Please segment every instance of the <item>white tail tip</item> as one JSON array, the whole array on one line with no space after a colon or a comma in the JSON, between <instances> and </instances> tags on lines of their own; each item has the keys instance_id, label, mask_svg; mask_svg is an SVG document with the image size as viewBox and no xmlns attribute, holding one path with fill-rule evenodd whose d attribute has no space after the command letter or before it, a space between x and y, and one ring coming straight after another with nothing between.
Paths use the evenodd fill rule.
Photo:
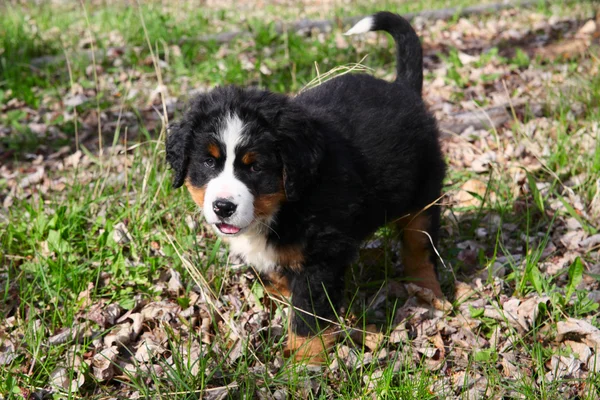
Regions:
<instances>
[{"instance_id":1,"label":"white tail tip","mask_svg":"<svg viewBox=\"0 0 600 400\"><path fill-rule=\"evenodd\" d=\"M350 29L346 32L345 31L344 35L348 35L361 34L371 31L372 28L374 23L374 19L373 16L369 16L362 19L358 22Z\"/></svg>"}]
</instances>

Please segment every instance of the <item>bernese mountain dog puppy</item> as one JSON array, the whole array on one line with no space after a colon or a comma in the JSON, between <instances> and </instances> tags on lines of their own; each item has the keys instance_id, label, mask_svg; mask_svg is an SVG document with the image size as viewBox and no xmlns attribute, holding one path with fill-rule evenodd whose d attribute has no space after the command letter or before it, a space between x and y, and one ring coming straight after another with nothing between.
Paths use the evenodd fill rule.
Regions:
<instances>
[{"instance_id":1,"label":"bernese mountain dog puppy","mask_svg":"<svg viewBox=\"0 0 600 400\"><path fill-rule=\"evenodd\" d=\"M379 30L388 32L395 39L397 55L397 79L392 83L364 74L345 74L292 97L254 88L218 87L193 99L181 120L171 125L166 142L166 158L174 173L173 187L186 185L194 201L203 211L205 222L229 243L230 253L239 255L282 295L291 297L292 310L288 332L287 352L295 352L295 358L318 362L335 341L335 328L327 321L335 321L343 296L345 270L356 260L360 244L384 224L396 225L401 233L403 263L406 278L442 297L436 273L436 261L433 249L438 237L440 210L435 204L440 195L445 167L438 140L436 121L427 111L421 95L423 81L422 48L417 34L404 18L388 12L379 12L358 22L346 34L355 34Z\"/></svg>"}]
</instances>

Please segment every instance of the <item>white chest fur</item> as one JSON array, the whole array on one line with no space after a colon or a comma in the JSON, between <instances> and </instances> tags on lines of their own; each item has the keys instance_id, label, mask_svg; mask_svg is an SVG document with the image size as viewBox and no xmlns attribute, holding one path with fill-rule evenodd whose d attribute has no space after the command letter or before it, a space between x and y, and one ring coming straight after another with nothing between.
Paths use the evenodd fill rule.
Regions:
<instances>
[{"instance_id":1,"label":"white chest fur","mask_svg":"<svg viewBox=\"0 0 600 400\"><path fill-rule=\"evenodd\" d=\"M255 267L258 272L265 273L273 271L278 266L278 259L277 254L273 247L268 245L266 236L260 232L252 230L239 236L228 238L231 253L242 257L246 263Z\"/></svg>"}]
</instances>

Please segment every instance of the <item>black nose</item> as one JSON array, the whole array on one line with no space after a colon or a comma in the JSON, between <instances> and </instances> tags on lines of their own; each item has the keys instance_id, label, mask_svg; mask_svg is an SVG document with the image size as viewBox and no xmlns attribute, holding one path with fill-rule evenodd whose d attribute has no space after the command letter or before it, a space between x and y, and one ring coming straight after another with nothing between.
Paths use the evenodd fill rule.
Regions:
<instances>
[{"instance_id":1,"label":"black nose","mask_svg":"<svg viewBox=\"0 0 600 400\"><path fill-rule=\"evenodd\" d=\"M213 210L217 216L224 218L230 217L236 210L237 205L227 200L219 199L213 202Z\"/></svg>"}]
</instances>

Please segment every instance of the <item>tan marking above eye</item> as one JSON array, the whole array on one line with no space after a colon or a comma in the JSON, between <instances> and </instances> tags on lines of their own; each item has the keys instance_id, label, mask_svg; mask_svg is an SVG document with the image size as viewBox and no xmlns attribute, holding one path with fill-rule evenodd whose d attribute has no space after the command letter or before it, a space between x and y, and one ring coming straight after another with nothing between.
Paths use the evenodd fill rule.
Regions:
<instances>
[{"instance_id":1,"label":"tan marking above eye","mask_svg":"<svg viewBox=\"0 0 600 400\"><path fill-rule=\"evenodd\" d=\"M256 161L256 153L252 152L248 152L244 154L241 160L243 164L248 165L249 165Z\"/></svg>"},{"instance_id":2,"label":"tan marking above eye","mask_svg":"<svg viewBox=\"0 0 600 400\"><path fill-rule=\"evenodd\" d=\"M215 144L214 143L210 143L207 148L208 152L215 158L219 158L220 156L220 151L219 147Z\"/></svg>"}]
</instances>

